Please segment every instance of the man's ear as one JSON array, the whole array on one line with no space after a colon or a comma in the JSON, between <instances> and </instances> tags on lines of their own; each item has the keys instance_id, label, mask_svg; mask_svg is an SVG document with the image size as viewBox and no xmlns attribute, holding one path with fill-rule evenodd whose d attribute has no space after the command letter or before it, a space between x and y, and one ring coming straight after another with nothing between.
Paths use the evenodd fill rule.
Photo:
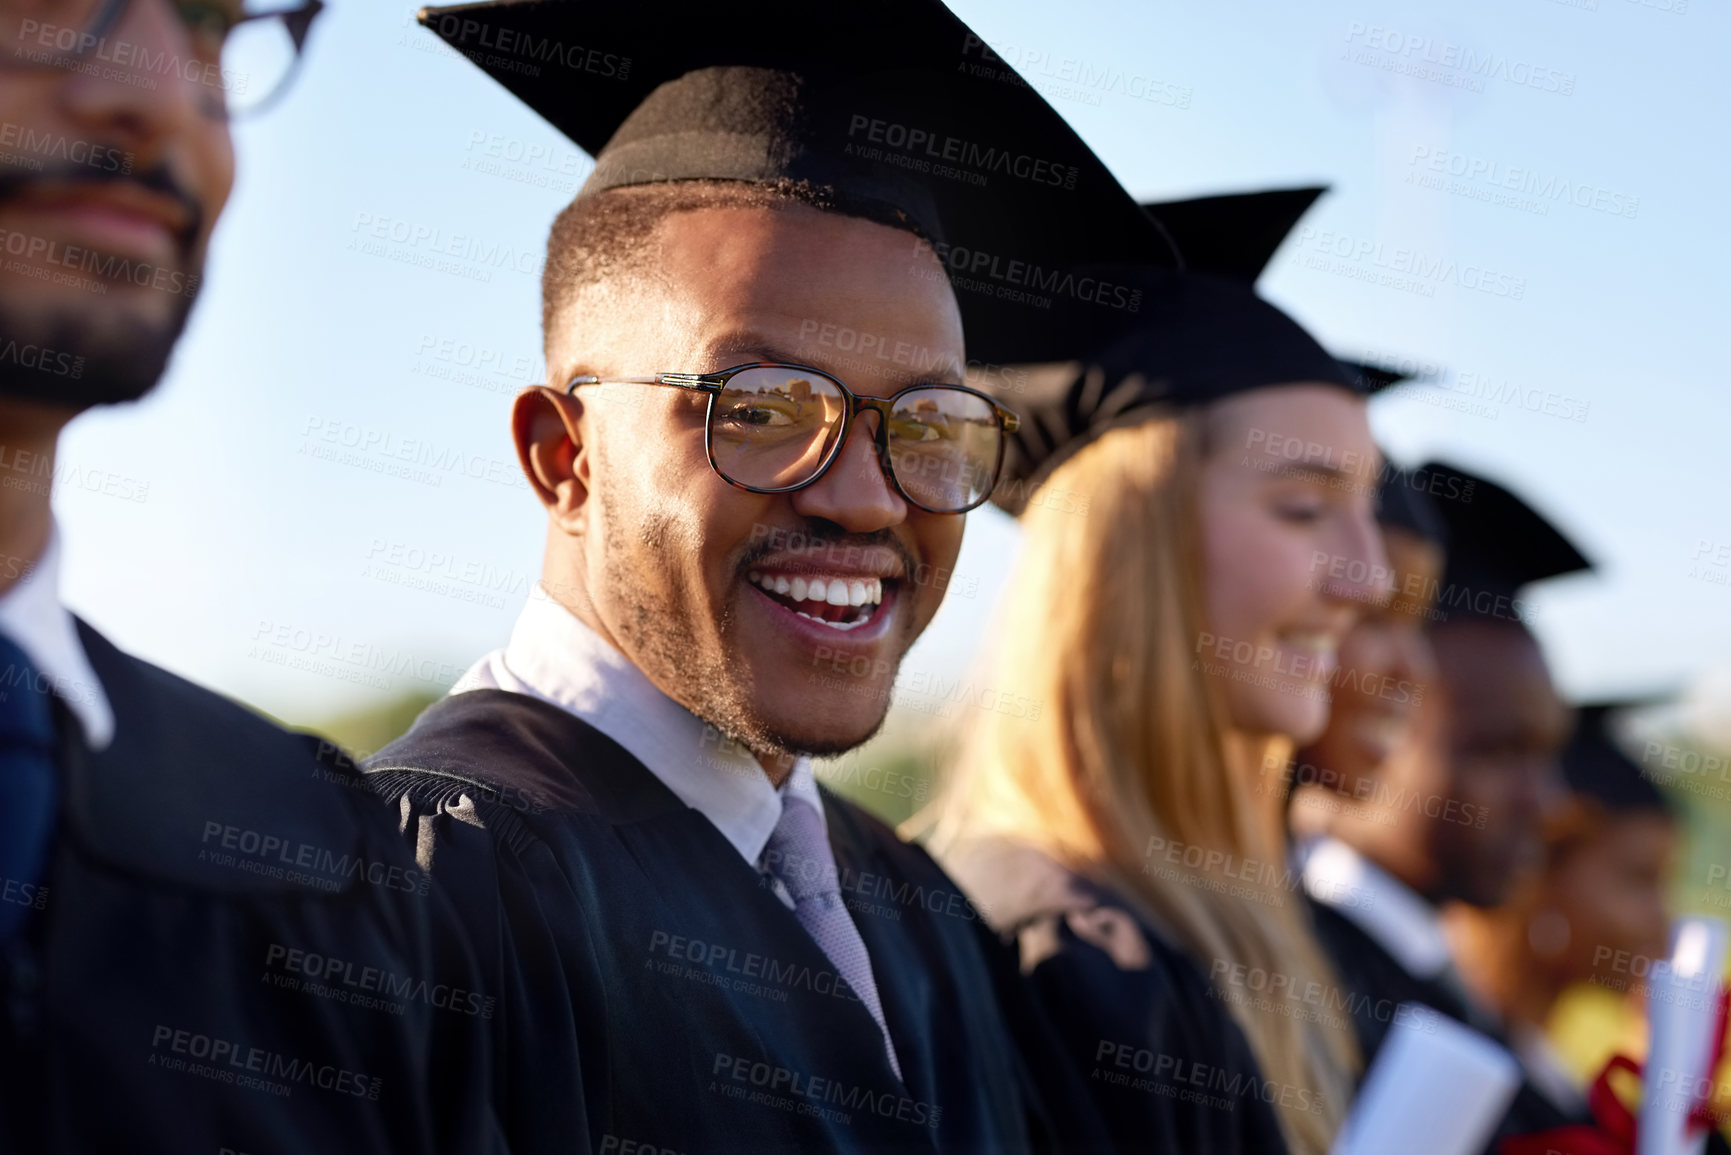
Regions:
<instances>
[{"instance_id":1,"label":"man's ear","mask_svg":"<svg viewBox=\"0 0 1731 1155\"><path fill-rule=\"evenodd\" d=\"M585 449L583 423L584 405L578 398L545 386L535 386L517 395L513 406L512 433L520 464L532 489L547 509L551 520L567 533L582 533L589 489L589 456Z\"/></svg>"}]
</instances>

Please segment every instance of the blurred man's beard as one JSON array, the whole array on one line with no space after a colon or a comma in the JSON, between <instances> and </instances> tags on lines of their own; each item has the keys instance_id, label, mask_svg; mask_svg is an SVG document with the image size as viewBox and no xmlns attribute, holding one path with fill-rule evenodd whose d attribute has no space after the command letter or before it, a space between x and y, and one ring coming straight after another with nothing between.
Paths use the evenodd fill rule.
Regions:
<instances>
[{"instance_id":1,"label":"blurred man's beard","mask_svg":"<svg viewBox=\"0 0 1731 1155\"><path fill-rule=\"evenodd\" d=\"M99 297L81 312L69 308L53 316L16 316L0 302L0 396L82 411L92 407L139 400L159 382L189 315L193 298L181 297L168 317L155 323L110 313L97 316L106 306Z\"/></svg>"},{"instance_id":2,"label":"blurred man's beard","mask_svg":"<svg viewBox=\"0 0 1731 1155\"><path fill-rule=\"evenodd\" d=\"M136 316L114 303L130 286L112 285L113 294L91 294L89 302L65 303L54 309L41 304L9 304L30 300L33 290L29 279L8 273L0 293L0 396L81 411L95 406L139 400L158 383L188 319L193 302L192 294L171 293L168 311L154 320ZM202 207L164 165L129 174L67 164L34 169L0 164L0 204L32 188L71 189L121 183L141 187L181 202L189 221L179 237L178 269L167 270L187 275L181 283L197 283L204 257L194 239L201 235Z\"/></svg>"}]
</instances>

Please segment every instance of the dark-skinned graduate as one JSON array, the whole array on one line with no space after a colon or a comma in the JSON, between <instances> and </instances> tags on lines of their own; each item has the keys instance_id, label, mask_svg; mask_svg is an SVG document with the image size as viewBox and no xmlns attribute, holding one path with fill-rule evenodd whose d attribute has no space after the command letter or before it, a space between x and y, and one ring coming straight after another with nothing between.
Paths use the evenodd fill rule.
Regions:
<instances>
[{"instance_id":1,"label":"dark-skinned graduate","mask_svg":"<svg viewBox=\"0 0 1731 1155\"><path fill-rule=\"evenodd\" d=\"M488 1003L449 907L402 846L390 815L355 769L320 745L119 648L62 604L59 590L65 561L121 568L147 563L98 538L62 538L51 509L52 488L65 477L102 476L101 464L56 458L58 435L79 413L144 398L161 376L197 297L210 236L235 179L230 119L261 110L283 91L320 4L290 1L244 19L242 5L192 5L159 0L77 0L45 5L0 4L0 111L12 142L0 160L0 446L7 484L0 488L0 1081L0 1151L29 1155L45 1152L472 1153L498 1149L485 1093ZM244 557L203 579L218 588L246 589ZM223 388L246 390L244 373Z\"/></svg>"},{"instance_id":2,"label":"dark-skinned graduate","mask_svg":"<svg viewBox=\"0 0 1731 1155\"><path fill-rule=\"evenodd\" d=\"M938 609L969 511L990 495L1014 414L963 383L967 339L1035 337L1042 309L1016 286L1037 274L1058 292L1099 297L1103 284L1060 276L1061 262L1130 249L1157 259L1165 239L1061 119L1015 77L965 69L976 36L934 1L664 7L593 3L496 3L425 13L422 20L597 159L593 175L551 228L542 315L549 382L518 397L508 426L547 523L542 578L509 637L367 767L380 788L398 801L421 862L455 891L501 998L495 1099L517 1152L1013 1152L1095 1146L1087 1095L1051 1043L1007 953L928 855L816 781L809 758L854 748L882 724L901 657ZM557 49L596 67L513 66Z\"/></svg>"},{"instance_id":3,"label":"dark-skinned graduate","mask_svg":"<svg viewBox=\"0 0 1731 1155\"><path fill-rule=\"evenodd\" d=\"M1576 730L1560 757L1568 798L1546 831L1544 865L1525 879L1506 903L1494 908L1458 905L1445 914L1463 980L1500 1016L1511 1045L1532 1082L1563 1112L1579 1117L1588 1107L1588 1091L1551 1043L1547 1025L1563 996L1580 983L1625 993L1625 1002L1639 1008L1642 983L1630 980L1631 958L1640 972L1667 956L1671 919L1669 896L1682 831L1678 809L1624 748L1615 723L1639 703L1612 702L1580 706Z\"/></svg>"},{"instance_id":4,"label":"dark-skinned graduate","mask_svg":"<svg viewBox=\"0 0 1731 1155\"><path fill-rule=\"evenodd\" d=\"M1267 992L1335 985L1286 870L1281 793L1258 788L1265 770L1324 727L1336 645L1355 618L1380 599L1381 552L1373 518L1379 458L1366 421L1367 375L1337 360L1294 320L1255 293L1253 281L1319 189L1275 191L1154 206L1190 265L1186 274L1141 273L1143 312L1117 332L1082 318L1070 361L997 375L1023 401L1023 421L997 499L1017 514L1025 536L981 682L1040 701L1040 712L981 714L966 731L947 795L935 808L931 846L1019 955L1111 1129L1115 1151L1326 1153L1348 1109L1358 1062L1350 1030Z\"/></svg>"},{"instance_id":5,"label":"dark-skinned graduate","mask_svg":"<svg viewBox=\"0 0 1731 1155\"><path fill-rule=\"evenodd\" d=\"M1360 708L1344 711L1319 742L1301 753L1290 821L1299 835L1297 857L1317 928L1349 991L1353 1022L1368 1061L1382 1045L1405 1002L1419 1003L1464 1022L1507 1046L1504 1024L1463 984L1444 933L1439 909L1450 901L1490 908L1500 904L1542 859L1544 828L1564 796L1558 757L1573 728L1573 713L1558 695L1529 619L1528 589L1536 583L1588 570L1588 562L1560 530L1501 484L1451 466L1433 463L1399 477L1404 490L1385 494L1385 507L1418 510L1392 519L1410 542L1395 552L1400 600L1427 627L1411 657L1390 672L1415 688L1399 718L1375 718ZM1493 1143L1571 1121L1531 1080L1523 1081Z\"/></svg>"}]
</instances>

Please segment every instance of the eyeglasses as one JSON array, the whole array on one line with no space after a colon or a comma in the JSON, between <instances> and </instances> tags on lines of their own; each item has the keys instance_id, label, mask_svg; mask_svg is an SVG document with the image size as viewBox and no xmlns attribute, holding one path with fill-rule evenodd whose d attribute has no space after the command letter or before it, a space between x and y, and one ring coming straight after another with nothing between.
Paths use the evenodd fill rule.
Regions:
<instances>
[{"instance_id":1,"label":"eyeglasses","mask_svg":"<svg viewBox=\"0 0 1731 1155\"><path fill-rule=\"evenodd\" d=\"M1018 429L1019 417L981 392L961 385L915 385L884 398L857 395L830 374L802 365L755 362L707 374L663 373L647 377L607 379L582 375L569 381L567 395L582 385L635 384L677 387L709 394L704 445L712 467L728 483L754 493L787 493L815 484L834 463L856 417L867 409L879 415L875 439L880 462L898 493L917 508L936 513L963 513L983 503L993 490L1002 463L1005 435Z\"/></svg>"},{"instance_id":2,"label":"eyeglasses","mask_svg":"<svg viewBox=\"0 0 1731 1155\"><path fill-rule=\"evenodd\" d=\"M11 69L58 69L88 73L147 89L159 84L193 82L202 89L206 114L231 120L260 112L280 97L299 62L312 23L323 8L323 0L166 0L187 32L189 56L183 57L171 50L153 52L149 45L113 37L132 0L0 0L0 67Z\"/></svg>"}]
</instances>

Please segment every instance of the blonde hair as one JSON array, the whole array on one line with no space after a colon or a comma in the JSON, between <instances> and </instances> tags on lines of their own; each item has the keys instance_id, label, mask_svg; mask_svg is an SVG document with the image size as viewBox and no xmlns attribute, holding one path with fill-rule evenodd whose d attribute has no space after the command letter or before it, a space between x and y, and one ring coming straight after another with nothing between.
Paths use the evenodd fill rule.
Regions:
<instances>
[{"instance_id":1,"label":"blonde hair","mask_svg":"<svg viewBox=\"0 0 1731 1155\"><path fill-rule=\"evenodd\" d=\"M1295 988L1335 981L1285 867L1286 847L1275 795L1256 802L1254 773L1262 768L1243 740L1231 737L1222 697L1192 655L1192 642L1206 629L1197 489L1207 446L1207 411L1192 410L1109 431L1059 466L1034 494L1022 519L1026 539L1006 596L995 656L995 680L1040 704L1036 717L1015 717L981 711L964 734L954 776L933 811L932 844L940 854L976 838L1001 837L1030 845L1124 895L1207 971L1211 958L1291 976ZM1304 1109L1275 1110L1294 1153L1326 1152L1344 1116L1359 1058L1348 1028L1251 1008L1227 999L1278 1099L1285 1088L1309 1089ZM1203 867L1148 861L1148 848L1182 844L1258 862L1257 881L1220 888Z\"/></svg>"}]
</instances>

